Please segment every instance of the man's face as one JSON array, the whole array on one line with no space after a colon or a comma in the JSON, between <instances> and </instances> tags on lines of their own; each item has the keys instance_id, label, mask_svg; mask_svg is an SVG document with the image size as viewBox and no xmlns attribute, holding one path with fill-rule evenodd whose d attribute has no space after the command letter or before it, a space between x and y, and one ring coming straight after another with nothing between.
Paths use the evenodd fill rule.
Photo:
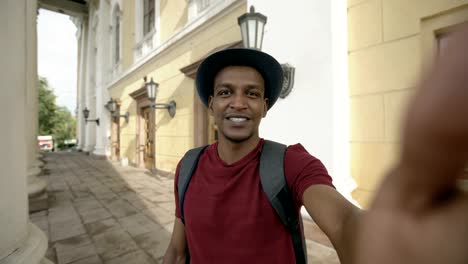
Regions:
<instances>
[{"instance_id":1,"label":"man's face","mask_svg":"<svg viewBox=\"0 0 468 264\"><path fill-rule=\"evenodd\" d=\"M209 99L209 108L213 115L219 132L219 136L232 142L238 143L246 141L250 139L259 137L258 133L260 121L266 114L268 106L268 101L264 96L265 92L264 81L261 75L253 68L245 66L230 66L221 70L216 76L214 80L214 93Z\"/></svg>"}]
</instances>

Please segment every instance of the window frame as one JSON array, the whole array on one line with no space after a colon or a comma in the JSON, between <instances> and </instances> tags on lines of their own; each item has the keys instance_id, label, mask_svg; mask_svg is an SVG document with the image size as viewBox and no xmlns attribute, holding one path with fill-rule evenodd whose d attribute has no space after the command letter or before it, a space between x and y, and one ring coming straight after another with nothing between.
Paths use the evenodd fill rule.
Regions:
<instances>
[{"instance_id":1,"label":"window frame","mask_svg":"<svg viewBox=\"0 0 468 264\"><path fill-rule=\"evenodd\" d=\"M156 0L143 0L143 8L142 13L143 21L143 38L149 34L154 31L156 24L155 26L156 20Z\"/></svg>"},{"instance_id":2,"label":"window frame","mask_svg":"<svg viewBox=\"0 0 468 264\"><path fill-rule=\"evenodd\" d=\"M113 11L112 20L113 23L112 28L113 28L112 33L112 46L113 54L112 59L113 65L117 65L120 63L121 59L121 14L120 7L117 3L114 7Z\"/></svg>"}]
</instances>

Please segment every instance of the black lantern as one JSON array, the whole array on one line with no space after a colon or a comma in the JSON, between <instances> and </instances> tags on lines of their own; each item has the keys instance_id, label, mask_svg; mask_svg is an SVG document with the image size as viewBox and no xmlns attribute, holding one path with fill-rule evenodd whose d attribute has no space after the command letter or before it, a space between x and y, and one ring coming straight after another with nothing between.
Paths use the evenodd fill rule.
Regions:
<instances>
[{"instance_id":1,"label":"black lantern","mask_svg":"<svg viewBox=\"0 0 468 264\"><path fill-rule=\"evenodd\" d=\"M264 31L264 27L267 21L267 17L260 13L256 13L254 6L250 6L250 12L243 15L238 18L238 23L240 26L243 42L244 47L254 49L261 50L262 46Z\"/></svg>"},{"instance_id":2,"label":"black lantern","mask_svg":"<svg viewBox=\"0 0 468 264\"><path fill-rule=\"evenodd\" d=\"M114 99L112 98L106 103L105 107L111 114L112 117L117 118L121 117L125 118L125 122L128 123L129 117L129 112L127 111L124 115L120 115L120 113L117 113L118 102Z\"/></svg>"},{"instance_id":3,"label":"black lantern","mask_svg":"<svg viewBox=\"0 0 468 264\"><path fill-rule=\"evenodd\" d=\"M83 115L85 119L85 123L87 124L87 122L96 122L96 123L99 127L100 122L99 124L99 118L90 120L88 120L89 115L90 111L87 108L86 106L83 110Z\"/></svg>"},{"instance_id":4,"label":"black lantern","mask_svg":"<svg viewBox=\"0 0 468 264\"><path fill-rule=\"evenodd\" d=\"M146 86L148 98L149 99L151 103L151 107L154 109L167 109L169 114L172 118L175 116L176 112L176 102L173 100L166 104L162 103L155 103L156 98L158 90L159 84L153 81L152 77L150 81L145 84Z\"/></svg>"},{"instance_id":5,"label":"black lantern","mask_svg":"<svg viewBox=\"0 0 468 264\"><path fill-rule=\"evenodd\" d=\"M262 49L262 45L264 33L264 28L267 21L267 17L260 13L256 13L254 8L252 5L250 8L250 12L243 15L238 18L238 24L239 24L243 42L244 47L252 49L260 50ZM289 95L292 89L294 84L294 79L295 69L291 64L285 63L281 64L283 71L283 79L282 90L279 97L283 99Z\"/></svg>"},{"instance_id":6,"label":"black lantern","mask_svg":"<svg viewBox=\"0 0 468 264\"><path fill-rule=\"evenodd\" d=\"M146 83L147 94L150 101L154 103L154 100L155 102L158 86L159 86L158 83L154 82L153 78L151 78L150 82Z\"/></svg>"},{"instance_id":7,"label":"black lantern","mask_svg":"<svg viewBox=\"0 0 468 264\"><path fill-rule=\"evenodd\" d=\"M112 97L106 104L105 107L112 115L114 114L117 108L117 104L116 99L115 101Z\"/></svg>"},{"instance_id":8,"label":"black lantern","mask_svg":"<svg viewBox=\"0 0 468 264\"><path fill-rule=\"evenodd\" d=\"M85 107L83 111L84 118L87 119L89 116L90 111L86 108L88 107Z\"/></svg>"}]
</instances>

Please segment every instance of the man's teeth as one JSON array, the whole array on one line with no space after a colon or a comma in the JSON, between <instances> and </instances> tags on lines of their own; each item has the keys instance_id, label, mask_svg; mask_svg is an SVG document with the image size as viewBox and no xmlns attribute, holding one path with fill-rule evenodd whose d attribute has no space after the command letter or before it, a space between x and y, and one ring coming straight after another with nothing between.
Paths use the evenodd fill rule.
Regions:
<instances>
[{"instance_id":1,"label":"man's teeth","mask_svg":"<svg viewBox=\"0 0 468 264\"><path fill-rule=\"evenodd\" d=\"M231 117L228 119L234 122L240 122L247 121L247 118L237 117Z\"/></svg>"}]
</instances>

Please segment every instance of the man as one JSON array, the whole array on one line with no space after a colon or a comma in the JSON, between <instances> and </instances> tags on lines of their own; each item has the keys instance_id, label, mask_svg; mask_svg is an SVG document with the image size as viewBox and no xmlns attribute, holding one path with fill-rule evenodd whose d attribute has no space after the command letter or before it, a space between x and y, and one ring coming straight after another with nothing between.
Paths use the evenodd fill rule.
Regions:
<instances>
[{"instance_id":1,"label":"man","mask_svg":"<svg viewBox=\"0 0 468 264\"><path fill-rule=\"evenodd\" d=\"M361 213L335 190L323 165L300 145L289 146L286 152L284 164L287 183L294 197L296 209L303 205L332 242L342 263L468 263L467 243L468 235L468 196L456 189L456 182L468 159L468 56L464 49L468 44L468 32L466 28L454 37L454 42L446 57L440 59L413 99L405 124L401 158L395 168L384 180L369 211ZM176 217L172 237L163 263L185 263L187 244L192 263L295 263L294 254L288 234L275 215L262 190L258 177L258 158L263 142L257 131L261 120L278 97L281 70L278 63L271 56L258 51L239 49L218 52L207 58L199 67L196 82L200 97L213 114L219 133L219 141L208 147L202 155L185 196L184 214L185 224L181 221L178 205L177 182L179 167L176 172Z\"/></svg>"}]
</instances>

